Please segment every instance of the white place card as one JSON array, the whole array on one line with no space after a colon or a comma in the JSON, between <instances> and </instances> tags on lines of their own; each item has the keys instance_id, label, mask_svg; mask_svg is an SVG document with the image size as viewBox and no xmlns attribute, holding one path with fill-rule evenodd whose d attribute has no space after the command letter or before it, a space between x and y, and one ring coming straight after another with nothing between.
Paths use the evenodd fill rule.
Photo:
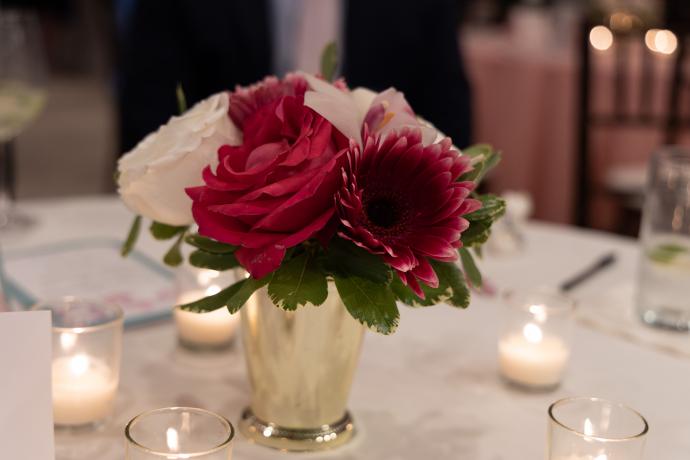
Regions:
<instances>
[{"instance_id":1,"label":"white place card","mask_svg":"<svg viewBox=\"0 0 690 460\"><path fill-rule=\"evenodd\" d=\"M51 343L51 316L49 311L37 311L35 312L14 312L0 313L0 458L16 460L55 460L52 412L51 363L52 356Z\"/></svg>"}]
</instances>

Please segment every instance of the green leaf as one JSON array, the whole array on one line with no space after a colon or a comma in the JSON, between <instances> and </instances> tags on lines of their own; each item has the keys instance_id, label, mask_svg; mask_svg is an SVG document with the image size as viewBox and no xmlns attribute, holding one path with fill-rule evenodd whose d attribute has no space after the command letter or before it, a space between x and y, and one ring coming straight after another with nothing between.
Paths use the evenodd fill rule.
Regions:
<instances>
[{"instance_id":1,"label":"green leaf","mask_svg":"<svg viewBox=\"0 0 690 460\"><path fill-rule=\"evenodd\" d=\"M183 261L183 257L181 253L181 245L183 241L184 237L184 231L178 238L173 245L165 255L163 259L164 263L170 266L175 267L181 265Z\"/></svg>"},{"instance_id":2,"label":"green leaf","mask_svg":"<svg viewBox=\"0 0 690 460\"><path fill-rule=\"evenodd\" d=\"M263 278L258 280L251 277L236 283L240 285L236 292L230 297L226 303L226 305L230 313L235 313L241 309L254 292L266 285L272 276L266 276Z\"/></svg>"},{"instance_id":3,"label":"green leaf","mask_svg":"<svg viewBox=\"0 0 690 460\"><path fill-rule=\"evenodd\" d=\"M227 270L239 266L239 263L233 253L225 254L215 254L198 249L191 253L189 260L190 264L195 267L221 271Z\"/></svg>"},{"instance_id":4,"label":"green leaf","mask_svg":"<svg viewBox=\"0 0 690 460\"><path fill-rule=\"evenodd\" d=\"M216 254L226 254L235 252L238 247L224 243L196 234L191 234L185 237L185 241L189 244L204 251Z\"/></svg>"},{"instance_id":5,"label":"green leaf","mask_svg":"<svg viewBox=\"0 0 690 460\"><path fill-rule=\"evenodd\" d=\"M391 334L397 328L399 321L399 313L394 295L388 287L367 279L355 276L343 277L336 275L334 278L338 292L346 308L355 319L382 334Z\"/></svg>"},{"instance_id":6,"label":"green leaf","mask_svg":"<svg viewBox=\"0 0 690 460\"><path fill-rule=\"evenodd\" d=\"M506 210L506 202L501 198L491 194L478 196L477 199L482 203L482 207L476 211L462 216L471 222L478 221L488 220L492 223L504 214Z\"/></svg>"},{"instance_id":7,"label":"green leaf","mask_svg":"<svg viewBox=\"0 0 690 460\"><path fill-rule=\"evenodd\" d=\"M241 280L215 294L184 305L179 306L184 310L200 313L204 312L214 311L226 305L226 304L238 291L246 280Z\"/></svg>"},{"instance_id":8,"label":"green leaf","mask_svg":"<svg viewBox=\"0 0 690 460\"><path fill-rule=\"evenodd\" d=\"M180 115L187 111L187 107L188 109L186 98L181 82L178 82L176 89L176 96L178 108L178 111Z\"/></svg>"},{"instance_id":9,"label":"green leaf","mask_svg":"<svg viewBox=\"0 0 690 460\"><path fill-rule=\"evenodd\" d=\"M332 42L327 44L323 50L321 56L320 65L321 73L324 79L331 82L334 80L338 64L338 52L336 42Z\"/></svg>"},{"instance_id":10,"label":"green leaf","mask_svg":"<svg viewBox=\"0 0 690 460\"><path fill-rule=\"evenodd\" d=\"M150 227L150 232L155 239L160 240L168 240L172 238L185 231L189 227L185 226L173 226L153 221Z\"/></svg>"},{"instance_id":11,"label":"green leaf","mask_svg":"<svg viewBox=\"0 0 690 460\"><path fill-rule=\"evenodd\" d=\"M361 277L386 286L392 279L392 271L383 261L379 256L370 253L364 249L347 240L340 238L333 238L326 251L322 264L326 272L333 275L338 275L342 277L355 276Z\"/></svg>"},{"instance_id":12,"label":"green leaf","mask_svg":"<svg viewBox=\"0 0 690 460\"><path fill-rule=\"evenodd\" d=\"M493 151L493 147L489 144L476 144L463 149L462 148L462 153L469 156L473 158L475 157L482 156L484 157L489 155Z\"/></svg>"},{"instance_id":13,"label":"green leaf","mask_svg":"<svg viewBox=\"0 0 690 460\"><path fill-rule=\"evenodd\" d=\"M142 218L139 214L134 219L131 226L126 239L121 248L121 256L126 257L133 249L139 236Z\"/></svg>"},{"instance_id":14,"label":"green leaf","mask_svg":"<svg viewBox=\"0 0 690 460\"><path fill-rule=\"evenodd\" d=\"M452 262L443 262L432 260L431 263L439 279L439 286L434 288L421 284L422 289L425 295L424 299L417 296L409 287L404 285L397 276L392 282L391 287L392 291L401 302L411 306L420 306L424 307L431 306L441 303L447 303L453 306L461 308L465 308L469 305L470 297L470 293L465 281L462 273L457 265Z\"/></svg>"},{"instance_id":15,"label":"green leaf","mask_svg":"<svg viewBox=\"0 0 690 460\"><path fill-rule=\"evenodd\" d=\"M485 243L488 239L491 233L491 222L485 221L477 221L473 222L470 222L470 227L462 233L461 238L464 247L477 247Z\"/></svg>"},{"instance_id":16,"label":"green leaf","mask_svg":"<svg viewBox=\"0 0 690 460\"><path fill-rule=\"evenodd\" d=\"M460 177L459 181L472 181L479 184L488 172L496 166L500 160L501 156L500 152L493 149L490 145L484 144L479 144L462 150L464 154L468 155L476 160L473 166L473 170L466 173Z\"/></svg>"},{"instance_id":17,"label":"green leaf","mask_svg":"<svg viewBox=\"0 0 690 460\"><path fill-rule=\"evenodd\" d=\"M459 251L463 268L464 271L472 285L480 289L482 285L482 277L480 272L476 265L472 255L465 247L459 249Z\"/></svg>"},{"instance_id":18,"label":"green leaf","mask_svg":"<svg viewBox=\"0 0 690 460\"><path fill-rule=\"evenodd\" d=\"M446 287L441 285L437 288L432 288L423 284L420 284L425 295L424 299L416 295L409 286L404 285L397 275L391 282L390 287L396 298L408 306L423 307L433 306L444 301L444 297L446 293Z\"/></svg>"},{"instance_id":19,"label":"green leaf","mask_svg":"<svg viewBox=\"0 0 690 460\"><path fill-rule=\"evenodd\" d=\"M298 307L310 303L315 306L321 305L326 299L328 295L328 287L325 275L315 266L313 258L305 252L285 263L274 273L268 287L268 293L275 305L285 310L294 310Z\"/></svg>"},{"instance_id":20,"label":"green leaf","mask_svg":"<svg viewBox=\"0 0 690 460\"><path fill-rule=\"evenodd\" d=\"M470 292L466 284L462 273L457 265L453 262L444 262L432 260L431 263L439 279L439 286L448 286L450 294L444 301L453 306L461 308L467 308L470 301Z\"/></svg>"}]
</instances>

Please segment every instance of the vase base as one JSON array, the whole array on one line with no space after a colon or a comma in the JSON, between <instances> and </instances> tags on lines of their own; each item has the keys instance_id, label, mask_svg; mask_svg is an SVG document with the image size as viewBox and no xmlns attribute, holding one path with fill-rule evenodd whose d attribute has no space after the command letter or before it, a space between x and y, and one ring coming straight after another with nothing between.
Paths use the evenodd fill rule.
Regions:
<instances>
[{"instance_id":1,"label":"vase base","mask_svg":"<svg viewBox=\"0 0 690 460\"><path fill-rule=\"evenodd\" d=\"M351 414L347 411L342 419L334 423L311 429L300 429L286 428L261 420L255 416L250 407L243 412L239 427L243 435L251 442L283 451L297 452L320 451L335 448L343 445L350 441L356 432Z\"/></svg>"}]
</instances>

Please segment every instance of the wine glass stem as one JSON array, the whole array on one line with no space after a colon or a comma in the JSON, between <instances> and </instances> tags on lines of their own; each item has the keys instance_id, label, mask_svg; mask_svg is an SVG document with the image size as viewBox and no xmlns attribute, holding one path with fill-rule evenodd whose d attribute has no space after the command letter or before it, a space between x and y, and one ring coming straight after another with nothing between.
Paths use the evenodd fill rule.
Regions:
<instances>
[{"instance_id":1,"label":"wine glass stem","mask_svg":"<svg viewBox=\"0 0 690 460\"><path fill-rule=\"evenodd\" d=\"M10 140L5 142L0 142L0 228L8 224L12 210L14 194L14 164L13 147Z\"/></svg>"}]
</instances>

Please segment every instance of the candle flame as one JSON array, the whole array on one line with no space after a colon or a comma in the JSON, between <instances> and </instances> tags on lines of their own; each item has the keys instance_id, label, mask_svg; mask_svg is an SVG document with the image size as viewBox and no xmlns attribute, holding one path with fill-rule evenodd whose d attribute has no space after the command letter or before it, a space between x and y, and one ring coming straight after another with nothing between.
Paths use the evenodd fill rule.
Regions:
<instances>
[{"instance_id":1,"label":"candle flame","mask_svg":"<svg viewBox=\"0 0 690 460\"><path fill-rule=\"evenodd\" d=\"M203 269L198 273L197 278L198 282L201 286L205 286L210 284L214 280L220 276L220 272L215 270Z\"/></svg>"},{"instance_id":2,"label":"candle flame","mask_svg":"<svg viewBox=\"0 0 690 460\"><path fill-rule=\"evenodd\" d=\"M74 375L79 376L85 374L90 366L90 361L88 357L83 354L79 354L72 357L69 363L69 369Z\"/></svg>"},{"instance_id":3,"label":"candle flame","mask_svg":"<svg viewBox=\"0 0 690 460\"><path fill-rule=\"evenodd\" d=\"M601 454L594 458L594 460L608 460L608 456L605 454Z\"/></svg>"},{"instance_id":4,"label":"candle flame","mask_svg":"<svg viewBox=\"0 0 690 460\"><path fill-rule=\"evenodd\" d=\"M212 285L208 287L205 292L206 296L211 296L216 294L220 292L221 290L221 288L217 285Z\"/></svg>"},{"instance_id":5,"label":"candle flame","mask_svg":"<svg viewBox=\"0 0 690 460\"><path fill-rule=\"evenodd\" d=\"M70 332L64 332L60 334L60 342L61 346L64 351L68 351L72 349L76 343L77 339L77 334Z\"/></svg>"},{"instance_id":6,"label":"candle flame","mask_svg":"<svg viewBox=\"0 0 690 460\"><path fill-rule=\"evenodd\" d=\"M586 436L592 436L594 433L594 428L592 423L590 419L586 418L584 423L584 427L583 431ZM595 460L606 460L605 458L603 459L598 459L598 458Z\"/></svg>"},{"instance_id":7,"label":"candle flame","mask_svg":"<svg viewBox=\"0 0 690 460\"><path fill-rule=\"evenodd\" d=\"M176 429L171 427L166 430L166 442L168 447L171 452L179 452L179 437L178 433Z\"/></svg>"},{"instance_id":8,"label":"candle flame","mask_svg":"<svg viewBox=\"0 0 690 460\"><path fill-rule=\"evenodd\" d=\"M543 339L543 333L540 327L533 323L527 323L523 328L523 335L529 343L536 344L540 343Z\"/></svg>"},{"instance_id":9,"label":"candle flame","mask_svg":"<svg viewBox=\"0 0 690 460\"><path fill-rule=\"evenodd\" d=\"M532 305L529 307L529 311L533 316L538 323L542 323L546 322L547 317L547 313L546 306L540 304L538 305Z\"/></svg>"}]
</instances>

